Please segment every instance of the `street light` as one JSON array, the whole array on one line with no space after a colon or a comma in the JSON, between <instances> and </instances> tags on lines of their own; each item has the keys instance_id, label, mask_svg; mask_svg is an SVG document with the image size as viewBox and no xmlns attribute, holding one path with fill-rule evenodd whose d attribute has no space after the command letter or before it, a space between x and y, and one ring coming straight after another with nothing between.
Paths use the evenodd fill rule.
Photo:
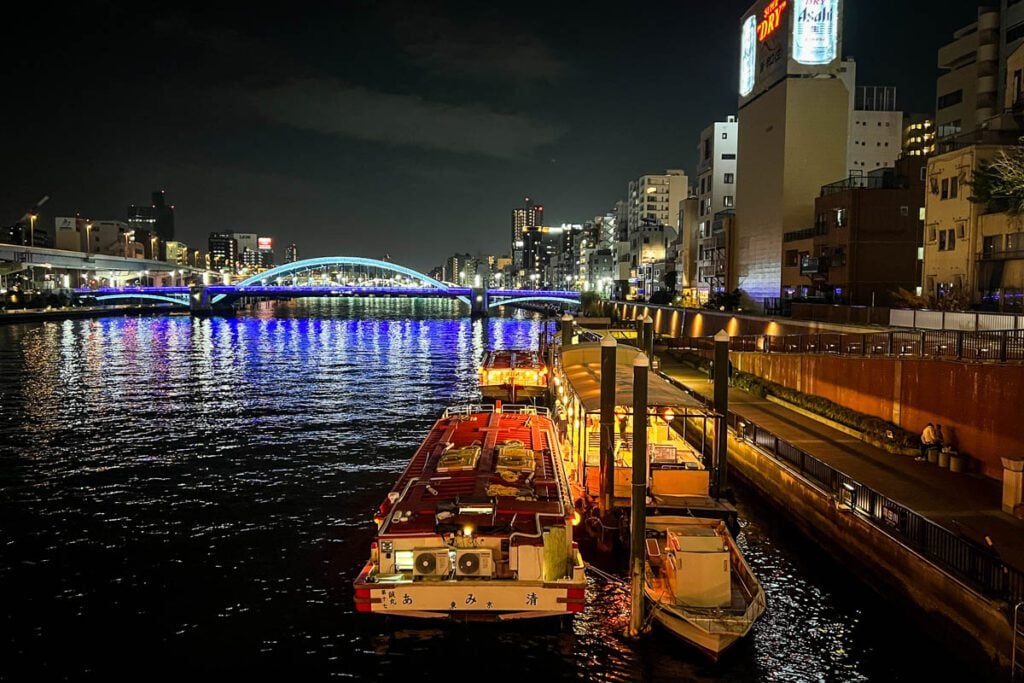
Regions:
<instances>
[{"instance_id":1,"label":"street light","mask_svg":"<svg viewBox=\"0 0 1024 683\"><path fill-rule=\"evenodd\" d=\"M129 257L129 250L130 238L134 237L135 231L133 230L129 230L124 233L125 241L125 258Z\"/></svg>"},{"instance_id":2,"label":"street light","mask_svg":"<svg viewBox=\"0 0 1024 683\"><path fill-rule=\"evenodd\" d=\"M90 245L91 237L92 222L88 222L85 224L86 234L86 257L90 254L91 243Z\"/></svg>"},{"instance_id":3,"label":"street light","mask_svg":"<svg viewBox=\"0 0 1024 683\"><path fill-rule=\"evenodd\" d=\"M37 218L37 214L31 213L29 214L30 226L30 246L34 246L34 225Z\"/></svg>"}]
</instances>

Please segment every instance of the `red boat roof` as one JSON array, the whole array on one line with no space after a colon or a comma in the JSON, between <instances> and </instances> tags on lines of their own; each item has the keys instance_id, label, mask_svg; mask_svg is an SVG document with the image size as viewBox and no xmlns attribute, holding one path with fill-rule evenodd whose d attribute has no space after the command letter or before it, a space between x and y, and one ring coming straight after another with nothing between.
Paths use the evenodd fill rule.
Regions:
<instances>
[{"instance_id":1,"label":"red boat roof","mask_svg":"<svg viewBox=\"0 0 1024 683\"><path fill-rule=\"evenodd\" d=\"M489 352L485 358L483 364L484 369L506 369L513 368L518 369L539 370L545 366L537 351L530 350L501 350Z\"/></svg>"},{"instance_id":2,"label":"red boat roof","mask_svg":"<svg viewBox=\"0 0 1024 683\"><path fill-rule=\"evenodd\" d=\"M460 530L467 524L484 533L502 534L514 531L536 529L536 514L565 519L572 511L553 424L549 418L536 412L497 412L478 406L470 411L446 415L436 422L382 506L386 518L379 531L379 536L418 535Z\"/></svg>"}]
</instances>

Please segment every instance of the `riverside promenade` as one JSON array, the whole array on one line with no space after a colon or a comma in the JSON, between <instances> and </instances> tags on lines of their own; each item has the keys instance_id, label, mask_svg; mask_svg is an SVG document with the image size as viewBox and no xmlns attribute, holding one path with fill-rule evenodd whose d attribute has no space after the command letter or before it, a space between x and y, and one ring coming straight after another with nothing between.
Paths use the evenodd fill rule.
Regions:
<instances>
[{"instance_id":1,"label":"riverside promenade","mask_svg":"<svg viewBox=\"0 0 1024 683\"><path fill-rule=\"evenodd\" d=\"M1001 483L979 475L953 472L926 461L916 461L914 456L901 455L888 452L765 398L759 398L739 388L729 388L729 410L745 421L762 427L860 483L899 503L954 534L991 548L992 552L1009 566L1024 571L1024 521L1001 511ZM655 352L661 360L661 372L710 401L713 386L705 374L680 361L663 347L658 347Z\"/></svg>"}]
</instances>

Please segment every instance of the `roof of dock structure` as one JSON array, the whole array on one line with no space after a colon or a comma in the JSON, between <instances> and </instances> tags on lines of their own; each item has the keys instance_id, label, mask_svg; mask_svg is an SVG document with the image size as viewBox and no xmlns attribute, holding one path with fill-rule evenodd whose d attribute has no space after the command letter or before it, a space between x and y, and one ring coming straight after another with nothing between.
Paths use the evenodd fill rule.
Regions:
<instances>
[{"instance_id":1,"label":"roof of dock structure","mask_svg":"<svg viewBox=\"0 0 1024 683\"><path fill-rule=\"evenodd\" d=\"M601 359L601 344L594 342L564 347L561 352L561 367L573 389L588 412L600 411ZM654 407L670 407L682 409L689 413L709 414L703 405L659 375L651 372L648 377L648 405ZM633 362L643 352L637 348L620 344L616 348L616 388L615 405L625 405L631 411L633 403Z\"/></svg>"}]
</instances>

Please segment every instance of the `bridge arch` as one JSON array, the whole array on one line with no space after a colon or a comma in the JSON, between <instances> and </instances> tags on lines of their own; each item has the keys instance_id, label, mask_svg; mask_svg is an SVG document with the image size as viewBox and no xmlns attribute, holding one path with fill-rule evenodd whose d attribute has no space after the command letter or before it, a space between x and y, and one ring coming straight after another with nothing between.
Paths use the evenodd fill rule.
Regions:
<instances>
[{"instance_id":1,"label":"bridge arch","mask_svg":"<svg viewBox=\"0 0 1024 683\"><path fill-rule=\"evenodd\" d=\"M179 297L172 295L164 295L141 293L126 293L122 294L108 294L96 296L94 300L109 302L121 300L143 299L148 300L188 307L187 296Z\"/></svg>"},{"instance_id":2,"label":"bridge arch","mask_svg":"<svg viewBox=\"0 0 1024 683\"><path fill-rule=\"evenodd\" d=\"M245 279L237 284L238 288L258 285L281 276L292 274L318 267L333 266L361 266L381 269L410 277L432 287L445 291L450 290L451 286L412 269L394 263L363 257L338 256L312 258L281 265ZM220 294L212 298L212 303L216 303L228 295ZM470 301L464 296L455 296L464 303L470 306Z\"/></svg>"},{"instance_id":3,"label":"bridge arch","mask_svg":"<svg viewBox=\"0 0 1024 683\"><path fill-rule=\"evenodd\" d=\"M526 296L500 300L493 300L489 302L488 307L493 308L504 305L530 301L551 302L565 303L578 306L580 302L579 300L563 297L552 296L548 297L542 296Z\"/></svg>"}]
</instances>

